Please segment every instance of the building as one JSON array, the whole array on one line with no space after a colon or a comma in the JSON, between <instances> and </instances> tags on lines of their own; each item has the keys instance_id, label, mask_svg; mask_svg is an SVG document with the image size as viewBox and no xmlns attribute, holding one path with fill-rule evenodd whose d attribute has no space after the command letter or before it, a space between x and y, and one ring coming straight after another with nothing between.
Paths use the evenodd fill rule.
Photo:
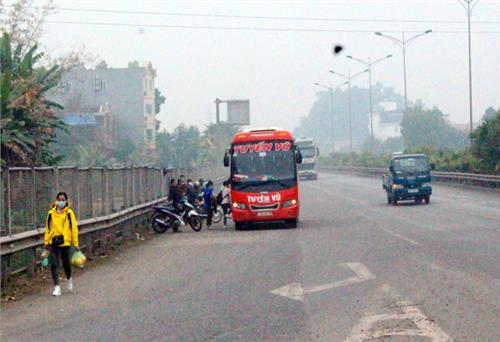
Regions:
<instances>
[{"instance_id":1,"label":"building","mask_svg":"<svg viewBox=\"0 0 500 342\"><path fill-rule=\"evenodd\" d=\"M390 138L394 138L401 137L401 124L403 117L403 111L397 108L396 102L380 102L379 105L379 110L373 113L373 125L374 137L380 141L384 141Z\"/></svg>"},{"instance_id":2,"label":"building","mask_svg":"<svg viewBox=\"0 0 500 342\"><path fill-rule=\"evenodd\" d=\"M64 107L63 113L100 113L99 108L105 104L109 107L107 112L113 113L116 123L116 131L119 138L131 140L137 146L144 145L151 150L155 149L156 140L155 97L155 83L156 72L149 61L141 67L88 69L74 69L63 75L57 90L52 94L51 99ZM106 122L104 117L99 119L97 114L96 120Z\"/></svg>"}]
</instances>

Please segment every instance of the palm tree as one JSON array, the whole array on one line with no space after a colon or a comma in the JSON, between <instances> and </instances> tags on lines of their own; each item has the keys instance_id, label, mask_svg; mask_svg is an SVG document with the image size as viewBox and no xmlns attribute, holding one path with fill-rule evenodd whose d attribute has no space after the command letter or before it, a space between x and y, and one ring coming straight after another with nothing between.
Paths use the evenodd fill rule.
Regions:
<instances>
[{"instance_id":1,"label":"palm tree","mask_svg":"<svg viewBox=\"0 0 500 342\"><path fill-rule=\"evenodd\" d=\"M0 42L0 50L1 72L0 76L1 128L1 148L2 166L31 166L57 163L63 157L57 156L50 150L50 145L54 140L56 128L65 129L65 125L55 114L54 110L63 107L48 100L44 95L58 84L61 74L60 66L56 65L48 69L43 67L35 67L43 56L43 53L37 53L37 45L32 46L23 54L24 46L18 44L14 49L9 35L4 33Z\"/></svg>"}]
</instances>

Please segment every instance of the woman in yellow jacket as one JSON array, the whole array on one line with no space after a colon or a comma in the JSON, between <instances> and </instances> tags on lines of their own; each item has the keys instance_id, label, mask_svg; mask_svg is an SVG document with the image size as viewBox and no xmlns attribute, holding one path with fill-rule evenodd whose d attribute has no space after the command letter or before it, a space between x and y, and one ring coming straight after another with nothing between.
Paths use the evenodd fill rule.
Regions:
<instances>
[{"instance_id":1,"label":"woman in yellow jacket","mask_svg":"<svg viewBox=\"0 0 500 342\"><path fill-rule=\"evenodd\" d=\"M70 208L68 204L68 195L64 192L57 193L56 201L48 213L45 230L45 247L50 253L51 272L55 288L52 294L54 296L61 296L61 288L59 284L58 267L59 254L62 260L63 266L67 279L67 290L73 291L73 284L71 276L70 251L71 246L79 251L78 236L78 230L77 221L74 213Z\"/></svg>"}]
</instances>

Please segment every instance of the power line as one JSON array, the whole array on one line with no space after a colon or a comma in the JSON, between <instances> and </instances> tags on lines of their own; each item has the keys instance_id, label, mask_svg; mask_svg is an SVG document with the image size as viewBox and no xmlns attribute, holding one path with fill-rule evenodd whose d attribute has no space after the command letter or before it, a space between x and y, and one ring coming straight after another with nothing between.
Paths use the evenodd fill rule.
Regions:
<instances>
[{"instance_id":1,"label":"power line","mask_svg":"<svg viewBox=\"0 0 500 342\"><path fill-rule=\"evenodd\" d=\"M114 27L157 28L184 29L213 30L251 31L285 32L311 32L326 33L330 32L345 33L373 33L373 30L340 29L307 28L296 28L284 27L280 28L266 27L255 27L233 26L220 26L198 25L180 25L158 24L140 24L111 22L94 22L72 21L49 20L45 23L54 24L86 25L93 26L116 26ZM448 34L466 34L468 31L433 31L433 33ZM500 34L500 31L475 31L476 34ZM383 32L394 33L399 33L403 30L386 30ZM417 33L421 31L404 31L408 33Z\"/></svg>"},{"instance_id":2,"label":"power line","mask_svg":"<svg viewBox=\"0 0 500 342\"><path fill-rule=\"evenodd\" d=\"M176 12L142 11L117 10L82 8L59 7L56 9L60 11L81 12L103 13L120 14L145 15L192 17L236 19L259 19L263 20L304 21L321 21L354 22L392 23L415 23L438 24L461 24L468 23L465 21L453 20L432 20L410 19L373 19L351 18L317 17L291 16L270 16L256 15L214 14L198 13ZM500 24L500 21L493 21L484 20L480 21L474 21L475 24ZM40 9L42 7L31 7Z\"/></svg>"}]
</instances>

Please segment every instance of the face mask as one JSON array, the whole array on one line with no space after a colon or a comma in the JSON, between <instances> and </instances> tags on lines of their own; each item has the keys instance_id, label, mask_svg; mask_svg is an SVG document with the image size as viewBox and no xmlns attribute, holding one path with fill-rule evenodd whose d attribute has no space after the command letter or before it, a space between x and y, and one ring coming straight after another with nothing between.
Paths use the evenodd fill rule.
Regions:
<instances>
[{"instance_id":1,"label":"face mask","mask_svg":"<svg viewBox=\"0 0 500 342\"><path fill-rule=\"evenodd\" d=\"M63 209L66 205L66 201L58 201L57 204L59 208L59 209Z\"/></svg>"}]
</instances>

